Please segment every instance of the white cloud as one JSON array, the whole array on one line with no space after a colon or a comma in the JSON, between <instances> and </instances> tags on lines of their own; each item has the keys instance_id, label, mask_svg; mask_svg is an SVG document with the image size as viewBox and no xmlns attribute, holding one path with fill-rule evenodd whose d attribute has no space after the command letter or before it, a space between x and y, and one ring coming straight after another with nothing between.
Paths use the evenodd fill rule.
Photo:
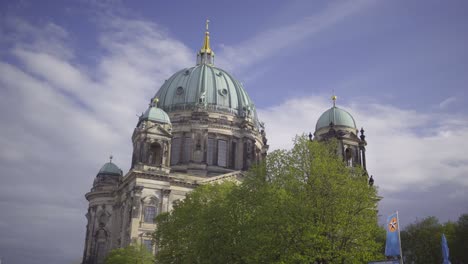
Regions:
<instances>
[{"instance_id":1,"label":"white cloud","mask_svg":"<svg viewBox=\"0 0 468 264\"><path fill-rule=\"evenodd\" d=\"M3 44L13 45L32 50L39 50L46 53L63 58L72 59L74 55L71 49L72 45L69 38L69 33L57 24L50 22L45 23L39 27L32 25L26 21L16 17L10 16L6 16L4 21L5 23L1 29L3 30L2 39Z\"/></svg>"},{"instance_id":2,"label":"white cloud","mask_svg":"<svg viewBox=\"0 0 468 264\"><path fill-rule=\"evenodd\" d=\"M14 261L20 263L64 263L80 257L84 239L86 204L84 195L90 188L95 175L110 153L114 154L116 163L125 171L130 163L132 125L137 123L137 114L145 110L151 97L156 93L161 83L178 69L194 64L193 53L180 42L172 38L157 25L149 22L111 17L101 21L100 30L96 37L100 52L95 59L96 65L83 65L76 58L89 51L78 50L71 44L70 35L65 29L55 24L32 25L26 21L10 17L5 25L2 54L14 59L15 63L10 60L0 60L0 118L2 125L0 132L0 165L3 177L0 187L0 211L9 213L0 215L0 242L1 248L11 248L4 256L6 262L15 253ZM43 239L55 233L54 243L44 248ZM35 257L18 249L28 244L28 252L42 252ZM21 224L22 231L15 231L10 228ZM63 257L55 252L63 252Z\"/></svg>"}]
</instances>

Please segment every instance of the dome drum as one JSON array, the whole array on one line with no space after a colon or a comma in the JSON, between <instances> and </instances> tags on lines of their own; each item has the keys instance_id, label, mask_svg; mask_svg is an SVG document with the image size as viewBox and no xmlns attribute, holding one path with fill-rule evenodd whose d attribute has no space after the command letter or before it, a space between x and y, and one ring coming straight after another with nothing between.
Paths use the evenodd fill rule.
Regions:
<instances>
[{"instance_id":1,"label":"dome drum","mask_svg":"<svg viewBox=\"0 0 468 264\"><path fill-rule=\"evenodd\" d=\"M171 171L183 172L196 175L205 176L211 176L238 170L244 170L252 164L262 159L264 152L261 133L250 130L242 130L238 126L227 124L222 124L216 125L210 122L204 123L194 122L189 124L187 123L181 126L175 126L173 133L171 153Z\"/></svg>"}]
</instances>

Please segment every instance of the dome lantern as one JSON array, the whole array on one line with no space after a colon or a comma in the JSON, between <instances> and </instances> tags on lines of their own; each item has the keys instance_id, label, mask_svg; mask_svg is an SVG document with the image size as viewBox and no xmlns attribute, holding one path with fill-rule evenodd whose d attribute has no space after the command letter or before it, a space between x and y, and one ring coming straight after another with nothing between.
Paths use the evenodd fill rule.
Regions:
<instances>
[{"instance_id":1,"label":"dome lantern","mask_svg":"<svg viewBox=\"0 0 468 264\"><path fill-rule=\"evenodd\" d=\"M209 22L210 22L207 18L206 23L206 28L203 46L197 54L197 65L205 64L209 65L213 65L214 63L214 57L215 55L213 50L211 49L210 45L209 26Z\"/></svg>"}]
</instances>

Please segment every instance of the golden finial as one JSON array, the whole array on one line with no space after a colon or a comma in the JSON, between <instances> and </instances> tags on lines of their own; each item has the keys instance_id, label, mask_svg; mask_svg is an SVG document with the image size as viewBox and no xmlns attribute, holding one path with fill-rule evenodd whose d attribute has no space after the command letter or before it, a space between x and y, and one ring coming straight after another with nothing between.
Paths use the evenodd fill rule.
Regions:
<instances>
[{"instance_id":1,"label":"golden finial","mask_svg":"<svg viewBox=\"0 0 468 264\"><path fill-rule=\"evenodd\" d=\"M333 89L333 94L331 98L333 102L333 106L335 107L336 105L337 95L336 97L335 93Z\"/></svg>"},{"instance_id":2,"label":"golden finial","mask_svg":"<svg viewBox=\"0 0 468 264\"><path fill-rule=\"evenodd\" d=\"M111 154L109 158L110 159L110 163L112 163L113 155Z\"/></svg>"},{"instance_id":3,"label":"golden finial","mask_svg":"<svg viewBox=\"0 0 468 264\"><path fill-rule=\"evenodd\" d=\"M200 51L202 53L212 53L212 51L210 47L209 29L209 22L210 22L207 18L206 23L206 28L204 42L203 46Z\"/></svg>"},{"instance_id":4,"label":"golden finial","mask_svg":"<svg viewBox=\"0 0 468 264\"><path fill-rule=\"evenodd\" d=\"M153 102L153 106L157 107L157 105L159 101L160 100L156 97L151 101Z\"/></svg>"}]
</instances>

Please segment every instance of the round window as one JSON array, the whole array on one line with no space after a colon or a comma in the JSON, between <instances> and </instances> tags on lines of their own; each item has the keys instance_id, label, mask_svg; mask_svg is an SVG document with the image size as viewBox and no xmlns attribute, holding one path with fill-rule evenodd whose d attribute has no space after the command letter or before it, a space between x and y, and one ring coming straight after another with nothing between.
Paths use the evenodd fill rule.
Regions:
<instances>
[{"instance_id":1,"label":"round window","mask_svg":"<svg viewBox=\"0 0 468 264\"><path fill-rule=\"evenodd\" d=\"M220 95L225 96L228 94L228 90L225 88L219 90Z\"/></svg>"},{"instance_id":2,"label":"round window","mask_svg":"<svg viewBox=\"0 0 468 264\"><path fill-rule=\"evenodd\" d=\"M176 94L178 95L182 95L184 92L184 91L183 87L178 87L176 90Z\"/></svg>"}]
</instances>

